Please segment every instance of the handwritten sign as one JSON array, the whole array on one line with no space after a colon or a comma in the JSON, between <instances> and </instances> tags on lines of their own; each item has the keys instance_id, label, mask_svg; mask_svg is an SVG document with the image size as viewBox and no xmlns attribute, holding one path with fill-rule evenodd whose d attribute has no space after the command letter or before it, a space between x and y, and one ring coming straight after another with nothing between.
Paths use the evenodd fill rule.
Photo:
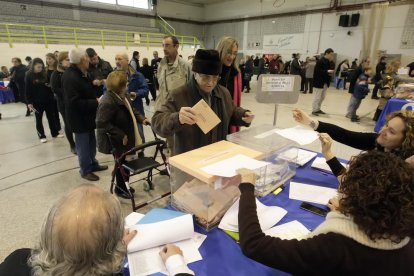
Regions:
<instances>
[{"instance_id":1,"label":"handwritten sign","mask_svg":"<svg viewBox=\"0 0 414 276\"><path fill-rule=\"evenodd\" d=\"M263 76L262 79L262 89L260 89L264 92L270 92L289 91L293 91L294 85L294 77L286 76Z\"/></svg>"},{"instance_id":2,"label":"handwritten sign","mask_svg":"<svg viewBox=\"0 0 414 276\"><path fill-rule=\"evenodd\" d=\"M263 45L264 49L269 49L290 50L299 50L302 48L303 40L303 34L288 34L286 35L265 35L263 39Z\"/></svg>"}]
</instances>

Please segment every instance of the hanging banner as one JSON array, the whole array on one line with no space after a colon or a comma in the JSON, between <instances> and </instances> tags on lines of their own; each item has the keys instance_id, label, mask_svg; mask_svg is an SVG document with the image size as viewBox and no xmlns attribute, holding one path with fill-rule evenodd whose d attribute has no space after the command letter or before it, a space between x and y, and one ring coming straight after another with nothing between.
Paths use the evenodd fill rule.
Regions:
<instances>
[{"instance_id":1,"label":"hanging banner","mask_svg":"<svg viewBox=\"0 0 414 276\"><path fill-rule=\"evenodd\" d=\"M264 50L268 49L277 50L298 50L302 49L304 36L303 34L287 34L285 35L264 35L263 42L263 48Z\"/></svg>"}]
</instances>

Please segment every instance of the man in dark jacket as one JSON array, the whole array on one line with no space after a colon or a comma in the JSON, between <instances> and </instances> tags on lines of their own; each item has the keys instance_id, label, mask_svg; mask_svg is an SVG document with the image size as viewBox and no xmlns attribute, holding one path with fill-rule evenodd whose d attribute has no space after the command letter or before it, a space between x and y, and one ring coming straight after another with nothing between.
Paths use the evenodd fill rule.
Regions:
<instances>
[{"instance_id":1,"label":"man in dark jacket","mask_svg":"<svg viewBox=\"0 0 414 276\"><path fill-rule=\"evenodd\" d=\"M258 80L260 75L265 73L265 55L263 55L262 58L259 59L258 66L258 71L257 80Z\"/></svg>"},{"instance_id":2,"label":"man in dark jacket","mask_svg":"<svg viewBox=\"0 0 414 276\"><path fill-rule=\"evenodd\" d=\"M375 83L374 89L373 89L371 98L374 99L379 99L377 93L380 86L380 82L382 79L382 75L385 74L386 64L386 56L382 56L380 59L379 63L376 66L376 72L375 76L373 80Z\"/></svg>"},{"instance_id":3,"label":"man in dark jacket","mask_svg":"<svg viewBox=\"0 0 414 276\"><path fill-rule=\"evenodd\" d=\"M326 92L329 86L331 80L331 76L335 71L330 67L330 63L334 58L334 51L330 48L326 49L323 57L319 60L317 62L315 66L313 81L314 93L314 97L312 107L312 114L319 117L319 114L326 114L321 109L321 105L326 96Z\"/></svg>"},{"instance_id":4,"label":"man in dark jacket","mask_svg":"<svg viewBox=\"0 0 414 276\"><path fill-rule=\"evenodd\" d=\"M166 102L155 113L152 118L152 124L155 131L162 136L174 135L174 155L182 153L225 139L228 133L228 128L230 124L240 126L249 126L254 117L251 112L240 107L236 107L231 98L229 91L224 87L217 84L221 68L221 62L219 57L219 53L215 50L205 50L199 49L196 53L192 67L193 75L188 83L170 92ZM192 107L203 99L222 121L206 134L196 125L197 121L197 117L196 113Z\"/></svg>"},{"instance_id":5,"label":"man in dark jacket","mask_svg":"<svg viewBox=\"0 0 414 276\"><path fill-rule=\"evenodd\" d=\"M25 91L25 75L29 68L27 66L23 65L21 59L16 57L12 59L13 67L10 68L10 73L11 77L10 81L14 84L13 87L18 89L13 89L16 101L17 102L21 101L27 105L27 103ZM26 112L26 116L30 116L30 111L28 107L27 106Z\"/></svg>"},{"instance_id":6,"label":"man in dark jacket","mask_svg":"<svg viewBox=\"0 0 414 276\"><path fill-rule=\"evenodd\" d=\"M95 129L96 127L95 120L98 103L93 87L92 81L88 78L87 73L89 66L89 58L85 50L79 49L74 49L69 52L69 57L71 65L64 73L62 77L62 85L65 92L64 98L65 102L67 119L70 129L74 132L75 136L76 151L77 151L80 168L80 173L83 178L92 181L96 181L100 178L92 172L94 172L108 169L108 166L101 166L96 159L96 142Z\"/></svg>"},{"instance_id":7,"label":"man in dark jacket","mask_svg":"<svg viewBox=\"0 0 414 276\"><path fill-rule=\"evenodd\" d=\"M88 72L89 78L91 79L94 86L94 90L97 98L101 97L102 96L106 78L113 69L110 63L100 58L97 54L93 48L87 48L86 51L88 55L90 60Z\"/></svg>"}]
</instances>

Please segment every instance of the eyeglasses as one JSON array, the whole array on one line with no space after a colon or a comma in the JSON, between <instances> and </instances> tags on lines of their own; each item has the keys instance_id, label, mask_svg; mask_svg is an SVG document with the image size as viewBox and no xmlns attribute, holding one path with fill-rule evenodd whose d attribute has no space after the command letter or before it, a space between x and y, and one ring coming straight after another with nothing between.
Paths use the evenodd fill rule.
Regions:
<instances>
[{"instance_id":1,"label":"eyeglasses","mask_svg":"<svg viewBox=\"0 0 414 276\"><path fill-rule=\"evenodd\" d=\"M208 82L210 81L215 82L219 81L221 77L217 75L212 75L198 74L202 81L204 82Z\"/></svg>"}]
</instances>

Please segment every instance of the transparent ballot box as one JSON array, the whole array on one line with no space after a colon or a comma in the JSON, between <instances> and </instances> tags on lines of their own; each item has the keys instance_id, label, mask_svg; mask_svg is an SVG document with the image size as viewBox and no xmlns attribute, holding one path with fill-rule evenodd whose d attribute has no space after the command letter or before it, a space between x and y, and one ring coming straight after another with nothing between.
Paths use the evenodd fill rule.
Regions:
<instances>
[{"instance_id":1,"label":"transparent ballot box","mask_svg":"<svg viewBox=\"0 0 414 276\"><path fill-rule=\"evenodd\" d=\"M198 224L208 231L218 225L218 224L225 213L239 197L240 193L238 187L240 180L239 176L224 177L206 173L202 168L221 162L227 162L226 160L232 158L236 158L240 155L246 156L258 160L263 158L263 153L226 141L221 141L216 143L169 158L171 172L170 176L171 192L171 204L177 209L189 213L194 214Z\"/></svg>"},{"instance_id":2,"label":"transparent ballot box","mask_svg":"<svg viewBox=\"0 0 414 276\"><path fill-rule=\"evenodd\" d=\"M263 161L269 162L269 165L256 170L258 177L255 187L255 192L257 196L265 196L282 185L296 174L296 164L299 146L296 142L287 139L274 132L276 130L274 126L268 125L261 125L263 126L251 127L236 133L231 134L227 136L227 140L229 141L263 153Z\"/></svg>"}]
</instances>

